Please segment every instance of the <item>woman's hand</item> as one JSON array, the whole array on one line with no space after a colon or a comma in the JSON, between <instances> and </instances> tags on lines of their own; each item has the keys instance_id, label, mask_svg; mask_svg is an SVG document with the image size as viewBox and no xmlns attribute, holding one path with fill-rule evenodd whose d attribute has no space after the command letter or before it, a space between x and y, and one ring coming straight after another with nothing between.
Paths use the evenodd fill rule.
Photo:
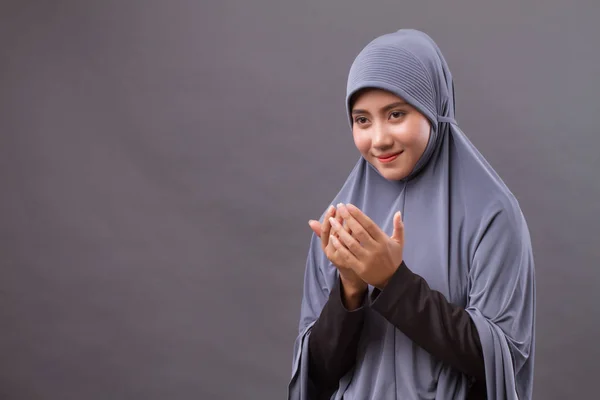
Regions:
<instances>
[{"instance_id":1,"label":"woman's hand","mask_svg":"<svg viewBox=\"0 0 600 400\"><path fill-rule=\"evenodd\" d=\"M323 251L327 257L338 270L343 289L346 306L351 309L358 307L364 293L367 289L368 285L357 275L355 271L340 258L336 256L337 252L330 238L338 236L340 234L331 232L331 220L334 220L343 231L347 234L351 233L349 226L344 224L342 216L336 212L336 207L330 206L327 211L324 217L323 223L313 220L309 220L309 225L316 235L320 237Z\"/></svg>"},{"instance_id":2,"label":"woman's hand","mask_svg":"<svg viewBox=\"0 0 600 400\"><path fill-rule=\"evenodd\" d=\"M331 255L335 262L353 270L362 280L380 289L384 288L403 260L404 234L404 227L400 212L395 213L393 222L394 226L392 237L388 236L367 216L355 206L348 204L348 206L338 205L337 209L349 231L334 218L329 217L329 221L332 226L329 241L335 250Z\"/></svg>"}]
</instances>

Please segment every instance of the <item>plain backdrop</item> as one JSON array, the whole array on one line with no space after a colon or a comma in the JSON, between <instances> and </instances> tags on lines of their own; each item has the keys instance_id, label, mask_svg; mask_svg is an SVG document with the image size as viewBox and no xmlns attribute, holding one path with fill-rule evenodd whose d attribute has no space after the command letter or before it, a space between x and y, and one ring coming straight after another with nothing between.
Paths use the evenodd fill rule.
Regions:
<instances>
[{"instance_id":1,"label":"plain backdrop","mask_svg":"<svg viewBox=\"0 0 600 400\"><path fill-rule=\"evenodd\" d=\"M61 0L1 0L0 15L0 400L210 399L284 399L290 374L292 347L297 331L303 274L310 235L307 219L320 217L358 158L344 114L345 83L351 61L372 38L402 28L419 28L433 37L444 53L455 78L458 123L516 194L531 229L538 281L535 399L584 399L597 394L600 324L599 163L600 1L450 1L333 0L323 1Z\"/></svg>"}]
</instances>

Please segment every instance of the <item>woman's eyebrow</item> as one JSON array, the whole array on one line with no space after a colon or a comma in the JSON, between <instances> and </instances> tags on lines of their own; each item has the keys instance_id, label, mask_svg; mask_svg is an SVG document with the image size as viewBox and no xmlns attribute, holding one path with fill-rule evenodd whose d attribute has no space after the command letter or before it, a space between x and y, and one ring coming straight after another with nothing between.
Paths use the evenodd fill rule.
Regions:
<instances>
[{"instance_id":1,"label":"woman's eyebrow","mask_svg":"<svg viewBox=\"0 0 600 400\"><path fill-rule=\"evenodd\" d=\"M402 105L406 105L409 104L403 101L398 101L400 102L395 102L387 105L381 108L381 111L385 112ZM353 109L351 114L366 114L370 113L366 110L358 109Z\"/></svg>"},{"instance_id":2,"label":"woman's eyebrow","mask_svg":"<svg viewBox=\"0 0 600 400\"><path fill-rule=\"evenodd\" d=\"M396 107L403 105L407 105L408 104L404 101L399 101L394 103L393 103L386 106L381 109L381 111L388 111Z\"/></svg>"}]
</instances>

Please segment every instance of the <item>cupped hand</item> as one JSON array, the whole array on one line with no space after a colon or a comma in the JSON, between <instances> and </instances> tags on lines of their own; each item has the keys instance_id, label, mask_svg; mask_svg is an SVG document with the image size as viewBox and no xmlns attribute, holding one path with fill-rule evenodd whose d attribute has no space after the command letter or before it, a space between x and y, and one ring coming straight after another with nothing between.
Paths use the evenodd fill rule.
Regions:
<instances>
[{"instance_id":1,"label":"cupped hand","mask_svg":"<svg viewBox=\"0 0 600 400\"><path fill-rule=\"evenodd\" d=\"M345 225L341 214L339 214L334 206L330 206L325 213L322 223L315 220L310 220L309 225L313 231L321 240L321 245L324 252L327 257L338 270L340 275L340 279L346 293L351 296L360 294L366 290L368 286L357 274L352 268L340 258L336 248L333 244L331 238L337 239L339 232L332 232L331 227L331 220L335 221L343 232L347 234L352 234L350 227Z\"/></svg>"},{"instance_id":2,"label":"cupped hand","mask_svg":"<svg viewBox=\"0 0 600 400\"><path fill-rule=\"evenodd\" d=\"M337 219L329 217L329 221L331 225L329 242L336 250L332 255L336 262L353 270L360 279L382 290L400 265L403 259L404 235L404 227L400 211L396 213L393 218L394 227L392 237L388 235L364 213L353 204L346 205L338 205L337 211L342 217L344 224L340 224Z\"/></svg>"}]
</instances>

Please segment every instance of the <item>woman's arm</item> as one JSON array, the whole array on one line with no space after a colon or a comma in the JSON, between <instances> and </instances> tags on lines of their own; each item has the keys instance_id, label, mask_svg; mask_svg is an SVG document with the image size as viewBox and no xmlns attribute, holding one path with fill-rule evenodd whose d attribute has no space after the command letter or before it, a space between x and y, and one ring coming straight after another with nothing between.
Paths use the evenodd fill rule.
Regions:
<instances>
[{"instance_id":1,"label":"woman's arm","mask_svg":"<svg viewBox=\"0 0 600 400\"><path fill-rule=\"evenodd\" d=\"M338 235L339 239L334 238L330 239L336 248L336 262L343 263L351 268L366 282L377 288L382 288L382 292L376 291L372 308L378 312L415 342L436 357L478 380L485 380L485 371L482 348L476 326L465 309L452 304L439 292L432 290L424 279L410 271L403 261L404 227L399 211L394 216L392 237L388 236L385 232L358 208L350 204L338 206L339 210L350 231L341 230L341 224L331 219L333 232Z\"/></svg>"},{"instance_id":2,"label":"woman's arm","mask_svg":"<svg viewBox=\"0 0 600 400\"><path fill-rule=\"evenodd\" d=\"M366 291L362 292L345 293L339 277L318 319L312 328L309 340L309 375L314 384L326 399L336 390L339 381L352 367L355 363L358 343L364 320L365 309L363 305Z\"/></svg>"},{"instance_id":3,"label":"woman's arm","mask_svg":"<svg viewBox=\"0 0 600 400\"><path fill-rule=\"evenodd\" d=\"M442 293L431 289L425 280L413 272L403 262L382 291L376 290L371 308L380 314L417 344L439 359L451 365L467 375L473 377L478 381L485 381L485 369L482 350L479 335L474 323L465 309L449 302Z\"/></svg>"}]
</instances>

